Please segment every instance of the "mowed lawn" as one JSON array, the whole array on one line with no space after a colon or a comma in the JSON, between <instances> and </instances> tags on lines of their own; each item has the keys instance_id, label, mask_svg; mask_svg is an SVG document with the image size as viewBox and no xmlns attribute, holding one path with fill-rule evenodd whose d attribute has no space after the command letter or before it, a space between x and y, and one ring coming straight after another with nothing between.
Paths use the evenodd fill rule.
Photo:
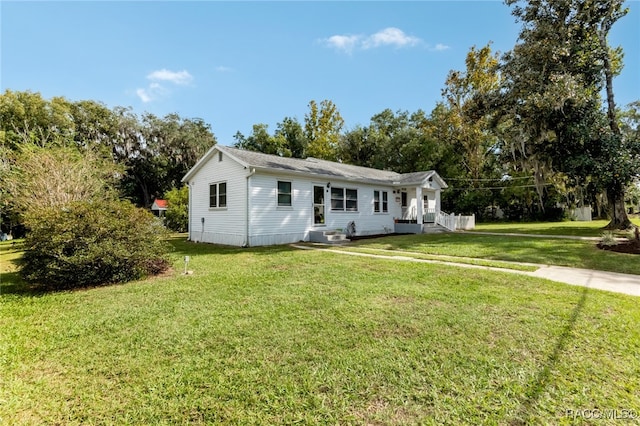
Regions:
<instances>
[{"instance_id":1,"label":"mowed lawn","mask_svg":"<svg viewBox=\"0 0 640 426\"><path fill-rule=\"evenodd\" d=\"M27 291L3 260L0 306L0 424L8 424L378 424L587 424L579 410L615 410L619 414L640 414L640 313L638 298L565 285L518 275L437 265L364 258L284 247L240 249L188 243L179 238L173 240L175 271L163 277L125 284L66 292L40 294ZM181 275L184 254L191 256L192 275ZM620 424L610 418L597 424Z\"/></svg>"},{"instance_id":2,"label":"mowed lawn","mask_svg":"<svg viewBox=\"0 0 640 426\"><path fill-rule=\"evenodd\" d=\"M478 260L491 261L519 262L580 268L640 275L640 256L632 254L623 254L597 249L597 241L535 236L537 231L543 229L551 235L560 236L562 227L562 222L556 224L503 224L501 228L485 226L478 226L477 230L490 230L497 233L500 228L499 235L486 235L479 232L463 232L426 235L409 235L393 236L377 239L355 241L345 249L390 250L436 256L446 256L446 261L456 261L456 258L470 258ZM583 234L603 232L594 224L572 228ZM535 234L530 236L520 236L500 235L506 233ZM503 266L498 263L492 266ZM465 261L467 263L478 263Z\"/></svg>"},{"instance_id":3,"label":"mowed lawn","mask_svg":"<svg viewBox=\"0 0 640 426\"><path fill-rule=\"evenodd\" d=\"M607 220L594 220L590 222L575 221L524 223L506 223L502 222L492 223L478 223L474 231L483 232L510 233L518 233L544 235L550 235L563 236L561 235L588 237L600 237L605 230L603 228L610 222ZM631 214L630 219L634 225L640 226L640 217Z\"/></svg>"}]
</instances>

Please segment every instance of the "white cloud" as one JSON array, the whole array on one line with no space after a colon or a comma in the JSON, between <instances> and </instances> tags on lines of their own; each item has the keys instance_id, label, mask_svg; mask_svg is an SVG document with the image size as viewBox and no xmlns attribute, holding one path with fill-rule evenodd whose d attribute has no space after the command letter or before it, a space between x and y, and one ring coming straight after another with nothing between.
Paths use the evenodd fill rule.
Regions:
<instances>
[{"instance_id":1,"label":"white cloud","mask_svg":"<svg viewBox=\"0 0 640 426\"><path fill-rule=\"evenodd\" d=\"M147 79L154 81L167 81L179 85L185 85L190 83L193 79L193 78L188 71L184 70L176 72L165 69L154 71L148 75L147 74Z\"/></svg>"},{"instance_id":2,"label":"white cloud","mask_svg":"<svg viewBox=\"0 0 640 426\"><path fill-rule=\"evenodd\" d=\"M193 78L188 71L184 70L176 72L165 69L161 69L152 72L145 77L152 82L150 82L147 88L140 88L136 89L136 94L144 104L157 100L170 94L170 90L160 83L160 82L183 86L187 85L193 81Z\"/></svg>"},{"instance_id":3,"label":"white cloud","mask_svg":"<svg viewBox=\"0 0 640 426\"><path fill-rule=\"evenodd\" d=\"M437 51L442 51L447 50L451 47L450 46L439 43L437 44L436 44L434 48L431 49Z\"/></svg>"},{"instance_id":4,"label":"white cloud","mask_svg":"<svg viewBox=\"0 0 640 426\"><path fill-rule=\"evenodd\" d=\"M326 46L343 52L350 53L358 49L362 50L388 46L392 46L397 48L417 46L424 43L421 39L407 34L399 28L389 27L370 35L333 35L319 41Z\"/></svg>"},{"instance_id":5,"label":"white cloud","mask_svg":"<svg viewBox=\"0 0 640 426\"><path fill-rule=\"evenodd\" d=\"M233 69L229 67L225 66L217 66L215 69L216 71L221 72L229 72L233 71Z\"/></svg>"},{"instance_id":6,"label":"white cloud","mask_svg":"<svg viewBox=\"0 0 640 426\"><path fill-rule=\"evenodd\" d=\"M140 98L143 103L147 103L152 101L154 99L151 95L146 89L138 88L136 91L136 95Z\"/></svg>"},{"instance_id":7,"label":"white cloud","mask_svg":"<svg viewBox=\"0 0 640 426\"><path fill-rule=\"evenodd\" d=\"M334 35L324 40L324 42L327 46L350 53L357 45L361 38L361 36L355 35Z\"/></svg>"},{"instance_id":8,"label":"white cloud","mask_svg":"<svg viewBox=\"0 0 640 426\"><path fill-rule=\"evenodd\" d=\"M362 47L366 49L375 47L386 46L394 46L398 47L413 46L418 44L422 41L419 38L407 35L402 30L393 27L389 27L378 32L370 36L362 43Z\"/></svg>"}]
</instances>

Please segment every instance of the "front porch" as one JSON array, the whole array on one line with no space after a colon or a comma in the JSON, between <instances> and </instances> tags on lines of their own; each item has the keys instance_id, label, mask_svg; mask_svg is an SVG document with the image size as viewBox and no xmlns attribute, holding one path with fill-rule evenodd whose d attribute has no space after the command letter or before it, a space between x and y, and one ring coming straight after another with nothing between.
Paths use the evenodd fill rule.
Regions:
<instances>
[{"instance_id":1,"label":"front porch","mask_svg":"<svg viewBox=\"0 0 640 426\"><path fill-rule=\"evenodd\" d=\"M424 233L430 233L447 231L468 230L475 228L475 215L468 216L456 215L452 213L450 214L433 209L426 209L422 216L422 221L416 219L396 219L394 225L394 232L399 233L411 233L415 234Z\"/></svg>"},{"instance_id":2,"label":"front porch","mask_svg":"<svg viewBox=\"0 0 640 426\"><path fill-rule=\"evenodd\" d=\"M416 223L398 222L394 224L394 233L401 234L424 234L445 232L448 230L441 226L434 223L428 223L418 224Z\"/></svg>"}]
</instances>

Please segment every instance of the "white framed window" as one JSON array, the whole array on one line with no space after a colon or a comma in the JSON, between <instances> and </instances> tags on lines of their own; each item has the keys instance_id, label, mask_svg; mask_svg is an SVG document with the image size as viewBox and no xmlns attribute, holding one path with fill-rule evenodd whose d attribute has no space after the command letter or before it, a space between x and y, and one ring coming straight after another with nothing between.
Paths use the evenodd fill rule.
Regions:
<instances>
[{"instance_id":1,"label":"white framed window","mask_svg":"<svg viewBox=\"0 0 640 426\"><path fill-rule=\"evenodd\" d=\"M212 208L227 208L227 197L226 182L219 182L217 183L210 184L210 188L209 195L210 200L209 207Z\"/></svg>"},{"instance_id":2,"label":"white framed window","mask_svg":"<svg viewBox=\"0 0 640 426\"><path fill-rule=\"evenodd\" d=\"M374 190L373 203L374 201L374 213L388 213L388 192L384 191Z\"/></svg>"},{"instance_id":3,"label":"white framed window","mask_svg":"<svg viewBox=\"0 0 640 426\"><path fill-rule=\"evenodd\" d=\"M343 211L354 212L358 211L358 196L357 189L344 188L336 187L331 187L331 211Z\"/></svg>"},{"instance_id":4,"label":"white framed window","mask_svg":"<svg viewBox=\"0 0 640 426\"><path fill-rule=\"evenodd\" d=\"M277 207L292 207L292 183L289 181L277 181Z\"/></svg>"}]
</instances>

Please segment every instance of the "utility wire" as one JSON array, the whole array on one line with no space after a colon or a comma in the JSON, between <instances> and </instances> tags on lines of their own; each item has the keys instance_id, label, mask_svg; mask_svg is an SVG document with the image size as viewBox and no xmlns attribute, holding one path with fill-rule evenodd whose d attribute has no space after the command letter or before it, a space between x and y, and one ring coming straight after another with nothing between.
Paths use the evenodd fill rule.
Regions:
<instances>
[{"instance_id":1,"label":"utility wire","mask_svg":"<svg viewBox=\"0 0 640 426\"><path fill-rule=\"evenodd\" d=\"M479 179L465 178L443 178L443 180L448 181L478 181L482 182L487 181L505 181L518 180L531 179L535 177L533 176L529 176L525 177L511 177L504 179L506 178L483 178Z\"/></svg>"},{"instance_id":2,"label":"utility wire","mask_svg":"<svg viewBox=\"0 0 640 426\"><path fill-rule=\"evenodd\" d=\"M515 186L505 186L489 187L467 188L469 187L463 188L447 188L448 191L452 190L455 191L478 190L504 189L519 188L534 188L539 187L536 185L519 185ZM555 185L551 183L547 183L540 186L550 186Z\"/></svg>"}]
</instances>

